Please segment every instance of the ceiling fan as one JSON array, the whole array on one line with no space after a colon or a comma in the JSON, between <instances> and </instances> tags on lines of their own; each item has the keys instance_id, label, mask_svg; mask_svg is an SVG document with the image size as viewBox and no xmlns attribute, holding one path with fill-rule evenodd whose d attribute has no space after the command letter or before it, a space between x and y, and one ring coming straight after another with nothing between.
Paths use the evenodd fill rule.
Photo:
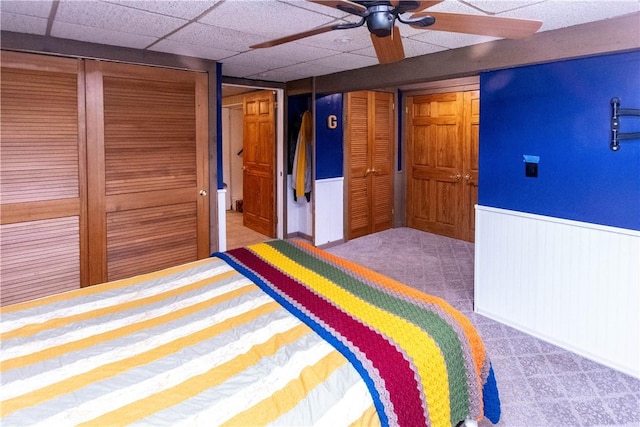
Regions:
<instances>
[{"instance_id":1,"label":"ceiling fan","mask_svg":"<svg viewBox=\"0 0 640 427\"><path fill-rule=\"evenodd\" d=\"M396 62L404 59L405 55L399 29L395 24L398 21L416 28L450 32L454 32L515 39L527 37L537 31L542 23L538 21L488 16L423 11L440 3L444 0L390 0L385 1L367 0L306 0L315 3L334 8L361 17L359 22L337 24L320 27L250 46L252 48L266 48L298 40L330 31L355 28L366 25L369 31L379 62L383 64ZM402 16L409 12L414 12L408 17Z\"/></svg>"}]
</instances>

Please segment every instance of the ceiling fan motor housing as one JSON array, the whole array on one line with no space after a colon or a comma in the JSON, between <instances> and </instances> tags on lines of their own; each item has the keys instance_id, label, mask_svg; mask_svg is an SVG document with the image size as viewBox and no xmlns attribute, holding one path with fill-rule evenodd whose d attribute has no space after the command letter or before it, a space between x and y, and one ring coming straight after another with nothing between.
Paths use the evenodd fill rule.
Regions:
<instances>
[{"instance_id":1,"label":"ceiling fan motor housing","mask_svg":"<svg viewBox=\"0 0 640 427\"><path fill-rule=\"evenodd\" d=\"M379 37L386 37L390 35L392 31L395 22L396 16L392 7L388 5L379 5L375 6L371 6L367 11L366 22L368 30L373 34Z\"/></svg>"}]
</instances>

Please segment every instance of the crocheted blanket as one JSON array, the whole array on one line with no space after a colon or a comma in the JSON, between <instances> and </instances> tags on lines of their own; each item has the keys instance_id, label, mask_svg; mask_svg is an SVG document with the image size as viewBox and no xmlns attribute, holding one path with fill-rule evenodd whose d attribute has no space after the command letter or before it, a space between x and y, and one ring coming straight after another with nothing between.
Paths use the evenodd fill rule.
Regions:
<instances>
[{"instance_id":1,"label":"crocheted blanket","mask_svg":"<svg viewBox=\"0 0 640 427\"><path fill-rule=\"evenodd\" d=\"M455 425L466 419L481 419L484 415L495 424L500 419L500 403L495 379L481 339L469 320L443 300L423 293L375 272L301 242L274 241L216 254L250 279L340 351L358 370L371 393L382 425L416 426L421 425Z\"/></svg>"}]
</instances>

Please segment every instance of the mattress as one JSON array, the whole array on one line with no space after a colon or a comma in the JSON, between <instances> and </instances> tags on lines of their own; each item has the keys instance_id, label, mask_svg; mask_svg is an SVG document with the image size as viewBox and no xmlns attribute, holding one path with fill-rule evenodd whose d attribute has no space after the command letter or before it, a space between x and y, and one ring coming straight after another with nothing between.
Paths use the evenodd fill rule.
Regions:
<instances>
[{"instance_id":1,"label":"mattress","mask_svg":"<svg viewBox=\"0 0 640 427\"><path fill-rule=\"evenodd\" d=\"M455 425L466 419L499 421L500 405L495 378L480 337L468 319L445 302L301 242L274 241L216 254L211 258L128 279L98 285L2 308L0 326L1 350L0 422L4 425L368 425Z\"/></svg>"}]
</instances>

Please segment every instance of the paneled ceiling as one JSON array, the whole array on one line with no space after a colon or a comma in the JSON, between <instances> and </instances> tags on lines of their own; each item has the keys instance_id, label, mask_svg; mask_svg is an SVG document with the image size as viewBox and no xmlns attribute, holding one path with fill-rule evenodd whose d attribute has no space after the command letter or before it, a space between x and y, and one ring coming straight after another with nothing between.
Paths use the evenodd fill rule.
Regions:
<instances>
[{"instance_id":1,"label":"paneled ceiling","mask_svg":"<svg viewBox=\"0 0 640 427\"><path fill-rule=\"evenodd\" d=\"M266 49L250 49L252 45L325 25L358 21L358 17L331 7L303 0L160 0L0 0L1 30L24 33L203 58L221 62L224 76L282 82L371 66L379 63L366 27L328 32ZM542 21L541 32L640 12L640 0L446 0L428 9L432 11L528 19ZM497 39L492 37L419 29L399 23L406 58L488 42Z\"/></svg>"}]
</instances>

